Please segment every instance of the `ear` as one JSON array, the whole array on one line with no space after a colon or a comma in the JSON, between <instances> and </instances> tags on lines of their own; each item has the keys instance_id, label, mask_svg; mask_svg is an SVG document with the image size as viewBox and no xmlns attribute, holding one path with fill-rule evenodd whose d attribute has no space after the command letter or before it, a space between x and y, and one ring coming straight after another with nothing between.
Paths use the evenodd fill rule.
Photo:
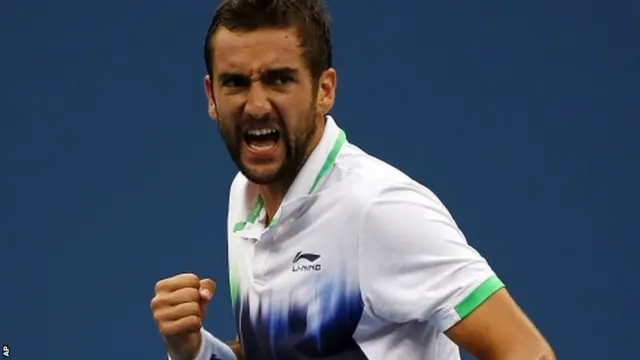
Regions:
<instances>
[{"instance_id":1,"label":"ear","mask_svg":"<svg viewBox=\"0 0 640 360\"><path fill-rule=\"evenodd\" d=\"M319 88L317 102L318 106L317 107L318 111L323 115L326 115L333 107L335 102L335 98L337 83L337 74L335 69L331 68L324 71L319 80Z\"/></svg>"},{"instance_id":2,"label":"ear","mask_svg":"<svg viewBox=\"0 0 640 360\"><path fill-rule=\"evenodd\" d=\"M214 120L218 119L217 118L217 111L213 93L212 83L209 75L204 76L204 84L205 92L207 100L208 113L210 117Z\"/></svg>"}]
</instances>

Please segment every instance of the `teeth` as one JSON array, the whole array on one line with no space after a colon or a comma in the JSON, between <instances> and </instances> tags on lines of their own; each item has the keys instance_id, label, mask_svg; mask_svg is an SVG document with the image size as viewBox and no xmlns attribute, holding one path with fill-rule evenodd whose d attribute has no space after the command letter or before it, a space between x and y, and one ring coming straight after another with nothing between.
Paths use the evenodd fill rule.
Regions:
<instances>
[{"instance_id":1,"label":"teeth","mask_svg":"<svg viewBox=\"0 0 640 360\"><path fill-rule=\"evenodd\" d=\"M250 130L247 132L249 135L256 136L264 135L277 132L273 129L268 129L264 128L266 129L258 129Z\"/></svg>"},{"instance_id":2,"label":"teeth","mask_svg":"<svg viewBox=\"0 0 640 360\"><path fill-rule=\"evenodd\" d=\"M268 144L264 145L256 144L249 144L250 148L255 149L253 150L263 151L272 149L275 145L276 144Z\"/></svg>"}]
</instances>

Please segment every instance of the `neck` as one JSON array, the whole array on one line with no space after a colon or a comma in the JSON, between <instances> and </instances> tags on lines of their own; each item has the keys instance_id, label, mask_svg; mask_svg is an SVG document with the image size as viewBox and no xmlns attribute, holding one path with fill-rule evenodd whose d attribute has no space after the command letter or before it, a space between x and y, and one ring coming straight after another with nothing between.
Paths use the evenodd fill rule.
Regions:
<instances>
[{"instance_id":1,"label":"neck","mask_svg":"<svg viewBox=\"0 0 640 360\"><path fill-rule=\"evenodd\" d=\"M266 226L270 223L281 205L287 192L293 183L297 175L297 173L292 176L273 183L259 186L260 193L264 201L264 207L266 211ZM316 132L312 138L310 143L306 151L303 164L317 146L324 132L325 126L324 115L319 122Z\"/></svg>"},{"instance_id":2,"label":"neck","mask_svg":"<svg viewBox=\"0 0 640 360\"><path fill-rule=\"evenodd\" d=\"M264 201L264 206L267 214L266 219L266 226L270 223L278 209L282 203L287 192L293 182L294 178L290 179L284 179L272 184L264 185L260 185L259 188L260 193Z\"/></svg>"}]
</instances>

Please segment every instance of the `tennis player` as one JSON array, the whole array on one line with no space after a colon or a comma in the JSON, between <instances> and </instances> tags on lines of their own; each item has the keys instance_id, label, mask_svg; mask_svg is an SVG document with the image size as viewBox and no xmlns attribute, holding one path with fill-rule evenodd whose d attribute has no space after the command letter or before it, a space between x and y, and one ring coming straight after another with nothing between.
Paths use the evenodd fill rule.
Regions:
<instances>
[{"instance_id":1,"label":"tennis player","mask_svg":"<svg viewBox=\"0 0 640 360\"><path fill-rule=\"evenodd\" d=\"M209 115L217 122L221 136L239 171L230 188L228 216L228 248L231 294L238 334L237 341L227 343L202 328L206 307L215 292L215 282L192 274L182 274L159 281L150 306L171 360L300 360L304 359L447 360L460 359L460 347L483 360L529 360L556 359L548 343L510 296L501 280L482 256L469 245L448 210L431 191L392 166L371 156L348 141L345 133L329 113L334 104L338 73L332 66L332 49L327 15L319 0L226 0L218 7L206 37L205 58L208 73L204 80Z\"/></svg>"}]
</instances>

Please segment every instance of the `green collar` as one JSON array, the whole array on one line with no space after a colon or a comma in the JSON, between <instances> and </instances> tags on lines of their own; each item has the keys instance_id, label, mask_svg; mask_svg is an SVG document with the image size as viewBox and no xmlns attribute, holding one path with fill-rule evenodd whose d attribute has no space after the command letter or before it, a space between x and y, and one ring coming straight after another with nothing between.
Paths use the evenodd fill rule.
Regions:
<instances>
[{"instance_id":1,"label":"green collar","mask_svg":"<svg viewBox=\"0 0 640 360\"><path fill-rule=\"evenodd\" d=\"M314 155L321 156L323 152L323 148L327 148L326 144L328 139L324 138L332 132L335 133L337 129L337 134L328 154L305 195L311 195L321 182L328 175L334 164L342 148L346 141L346 135L344 131L337 126L331 117L328 117L325 132L320 142L297 176L292 187L298 187L304 185L305 176L304 172L313 171L314 164L317 160L313 159ZM264 201L263 197L259 195L246 221L236 223L233 231L235 232L243 230L249 224L255 223L264 208ZM278 215L276 214L270 223L269 227L273 226L277 223ZM293 189L290 188L287 194L289 196Z\"/></svg>"}]
</instances>

